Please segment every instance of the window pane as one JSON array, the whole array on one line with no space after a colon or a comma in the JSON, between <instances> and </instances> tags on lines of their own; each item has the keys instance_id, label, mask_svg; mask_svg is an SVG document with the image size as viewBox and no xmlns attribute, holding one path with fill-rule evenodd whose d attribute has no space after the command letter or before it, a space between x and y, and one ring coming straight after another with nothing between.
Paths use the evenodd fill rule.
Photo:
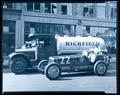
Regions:
<instances>
[{"instance_id":1,"label":"window pane","mask_svg":"<svg viewBox=\"0 0 120 95\"><path fill-rule=\"evenodd\" d=\"M27 11L33 11L33 3L27 3Z\"/></svg>"},{"instance_id":2,"label":"window pane","mask_svg":"<svg viewBox=\"0 0 120 95\"><path fill-rule=\"evenodd\" d=\"M61 6L62 10L61 8L62 14L67 14L67 5L63 5Z\"/></svg>"},{"instance_id":3,"label":"window pane","mask_svg":"<svg viewBox=\"0 0 120 95\"><path fill-rule=\"evenodd\" d=\"M51 11L51 3L45 3L45 13L50 13Z\"/></svg>"},{"instance_id":4,"label":"window pane","mask_svg":"<svg viewBox=\"0 0 120 95\"><path fill-rule=\"evenodd\" d=\"M93 17L94 15L94 9L93 5L89 5L91 6L87 6L83 8L83 16L88 17Z\"/></svg>"},{"instance_id":5,"label":"window pane","mask_svg":"<svg viewBox=\"0 0 120 95\"><path fill-rule=\"evenodd\" d=\"M6 3L7 7L8 8L12 8L12 3Z\"/></svg>"},{"instance_id":6,"label":"window pane","mask_svg":"<svg viewBox=\"0 0 120 95\"><path fill-rule=\"evenodd\" d=\"M55 13L56 15L57 11L57 7L56 3L52 3L52 13Z\"/></svg>"},{"instance_id":7,"label":"window pane","mask_svg":"<svg viewBox=\"0 0 120 95\"><path fill-rule=\"evenodd\" d=\"M34 11L40 11L40 3L34 3Z\"/></svg>"},{"instance_id":8,"label":"window pane","mask_svg":"<svg viewBox=\"0 0 120 95\"><path fill-rule=\"evenodd\" d=\"M115 19L117 15L117 13L116 8L111 8L111 14L110 15L111 19Z\"/></svg>"},{"instance_id":9,"label":"window pane","mask_svg":"<svg viewBox=\"0 0 120 95\"><path fill-rule=\"evenodd\" d=\"M25 23L25 34L28 33L30 33L30 23Z\"/></svg>"},{"instance_id":10,"label":"window pane","mask_svg":"<svg viewBox=\"0 0 120 95\"><path fill-rule=\"evenodd\" d=\"M83 15L84 16L86 17L88 14L88 8L86 7L84 7L83 12L84 12Z\"/></svg>"}]
</instances>

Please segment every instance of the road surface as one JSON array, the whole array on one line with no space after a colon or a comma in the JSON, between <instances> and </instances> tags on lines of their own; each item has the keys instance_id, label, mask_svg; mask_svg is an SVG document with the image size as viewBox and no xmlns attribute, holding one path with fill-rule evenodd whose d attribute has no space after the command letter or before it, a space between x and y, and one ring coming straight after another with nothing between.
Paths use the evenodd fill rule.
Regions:
<instances>
[{"instance_id":1,"label":"road surface","mask_svg":"<svg viewBox=\"0 0 120 95\"><path fill-rule=\"evenodd\" d=\"M18 75L14 75L16 74L10 72L9 69L3 69L3 82L2 87L3 85L3 92L25 91L104 91L106 93L117 93L117 89L116 67L116 63L114 62L112 62L109 67L108 70L107 74L104 76L98 76L91 73L86 73L88 72L82 73L63 73L61 77L58 80L50 81L46 76L39 73L38 72L37 70L31 70L26 73Z\"/></svg>"}]
</instances>

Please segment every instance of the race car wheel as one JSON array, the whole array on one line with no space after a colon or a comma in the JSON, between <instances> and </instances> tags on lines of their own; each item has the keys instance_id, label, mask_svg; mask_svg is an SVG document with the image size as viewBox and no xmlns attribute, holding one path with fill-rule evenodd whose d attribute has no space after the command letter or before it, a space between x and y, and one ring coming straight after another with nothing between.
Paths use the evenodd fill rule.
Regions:
<instances>
[{"instance_id":1,"label":"race car wheel","mask_svg":"<svg viewBox=\"0 0 120 95\"><path fill-rule=\"evenodd\" d=\"M60 75L61 74L61 70L59 66L60 65L54 64L50 64L46 66L45 70L45 74L48 79L53 80L57 79Z\"/></svg>"},{"instance_id":2,"label":"race car wheel","mask_svg":"<svg viewBox=\"0 0 120 95\"><path fill-rule=\"evenodd\" d=\"M107 71L107 67L105 63L100 61L99 61L95 63L94 68L94 73L100 76L103 76Z\"/></svg>"},{"instance_id":3,"label":"race car wheel","mask_svg":"<svg viewBox=\"0 0 120 95\"><path fill-rule=\"evenodd\" d=\"M20 74L24 72L25 72L25 71L27 67L27 62L24 58L18 57L20 58L15 58L10 60L9 65L10 70L14 73L16 74Z\"/></svg>"},{"instance_id":4,"label":"race car wheel","mask_svg":"<svg viewBox=\"0 0 120 95\"><path fill-rule=\"evenodd\" d=\"M46 60L42 60L38 65L38 71L43 74L44 74L45 67L48 63L48 61Z\"/></svg>"}]
</instances>

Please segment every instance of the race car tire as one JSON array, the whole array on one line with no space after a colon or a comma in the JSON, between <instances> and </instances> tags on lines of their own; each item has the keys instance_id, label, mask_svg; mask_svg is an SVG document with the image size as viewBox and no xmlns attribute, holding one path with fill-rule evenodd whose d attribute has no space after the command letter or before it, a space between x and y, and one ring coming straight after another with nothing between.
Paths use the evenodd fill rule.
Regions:
<instances>
[{"instance_id":1,"label":"race car tire","mask_svg":"<svg viewBox=\"0 0 120 95\"><path fill-rule=\"evenodd\" d=\"M46 77L50 80L56 80L61 74L61 69L59 65L55 64L48 64L45 68L45 73Z\"/></svg>"},{"instance_id":2,"label":"race car tire","mask_svg":"<svg viewBox=\"0 0 120 95\"><path fill-rule=\"evenodd\" d=\"M42 74L46 74L44 73L45 67L48 63L48 60L44 60L40 61L40 63L38 65L38 71Z\"/></svg>"},{"instance_id":3,"label":"race car tire","mask_svg":"<svg viewBox=\"0 0 120 95\"><path fill-rule=\"evenodd\" d=\"M94 73L100 76L106 75L105 74L107 71L107 67L105 63L101 61L99 61L95 63L94 68Z\"/></svg>"}]
</instances>

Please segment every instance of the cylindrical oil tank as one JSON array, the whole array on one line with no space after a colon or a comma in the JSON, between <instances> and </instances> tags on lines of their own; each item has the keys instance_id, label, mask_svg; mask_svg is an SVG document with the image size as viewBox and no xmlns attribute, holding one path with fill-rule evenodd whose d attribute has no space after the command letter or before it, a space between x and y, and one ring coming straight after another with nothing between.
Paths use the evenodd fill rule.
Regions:
<instances>
[{"instance_id":1,"label":"cylindrical oil tank","mask_svg":"<svg viewBox=\"0 0 120 95\"><path fill-rule=\"evenodd\" d=\"M74 53L78 53L85 50L87 51L88 50L91 48L94 48L96 45L97 44L100 46L98 47L105 48L105 43L103 39L101 38L89 36L87 37L83 37L79 36L73 37L66 36L62 37L58 36L57 38L56 36L57 51L58 54L67 54Z\"/></svg>"}]
</instances>

